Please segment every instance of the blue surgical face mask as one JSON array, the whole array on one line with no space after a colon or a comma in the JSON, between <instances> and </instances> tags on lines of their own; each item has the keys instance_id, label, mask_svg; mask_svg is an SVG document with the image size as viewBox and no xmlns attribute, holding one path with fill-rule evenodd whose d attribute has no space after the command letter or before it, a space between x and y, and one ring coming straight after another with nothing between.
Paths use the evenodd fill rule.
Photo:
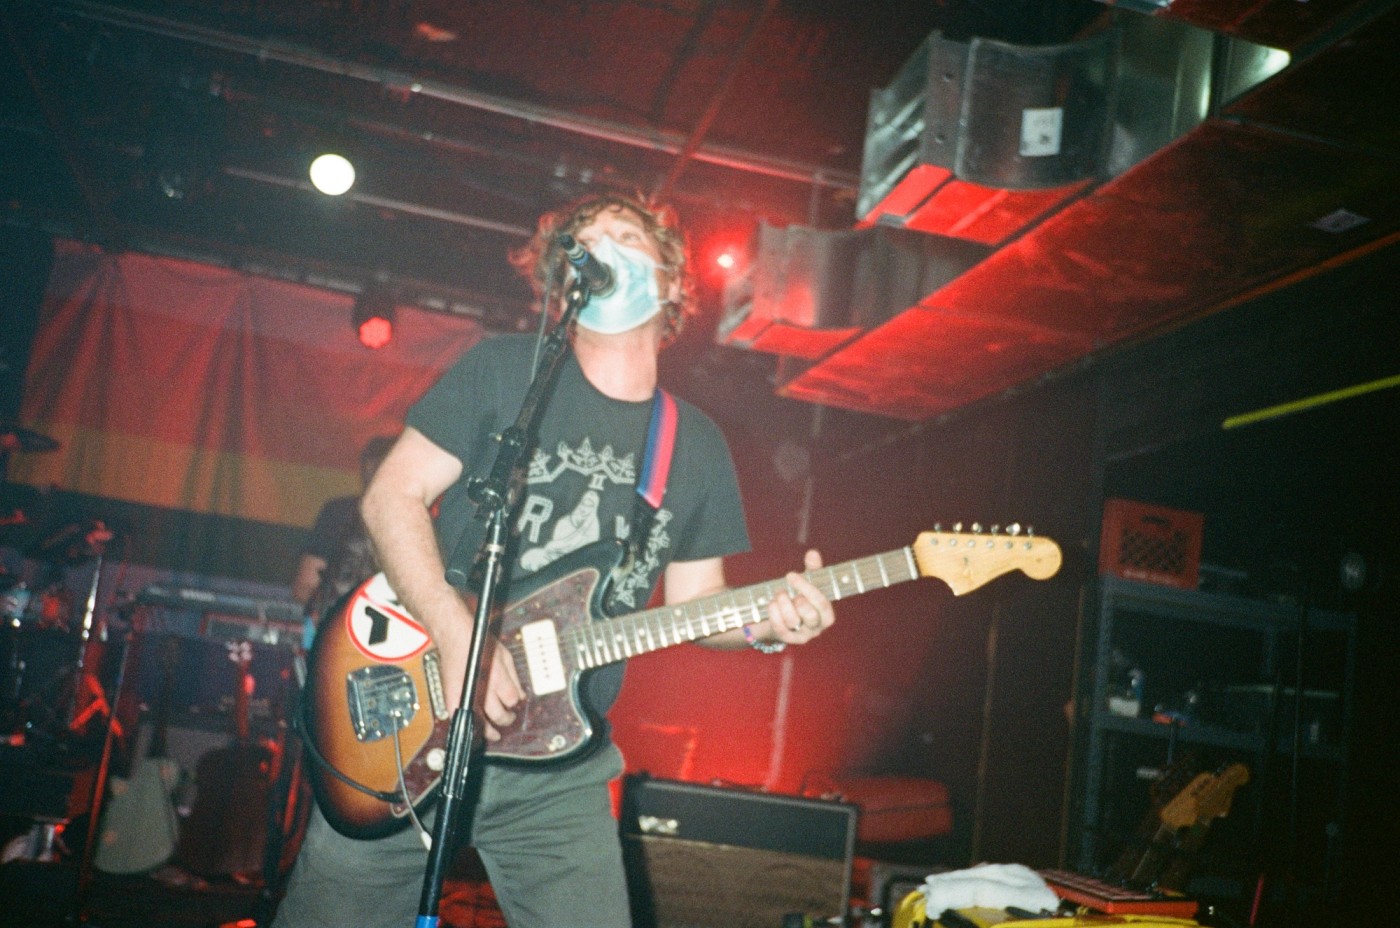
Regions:
<instances>
[{"instance_id":1,"label":"blue surgical face mask","mask_svg":"<svg viewBox=\"0 0 1400 928\"><path fill-rule=\"evenodd\" d=\"M612 271L615 286L607 296L592 295L577 317L578 325L601 334L615 334L638 327L658 314L662 309L656 261L640 250L619 244L604 234L589 251Z\"/></svg>"}]
</instances>

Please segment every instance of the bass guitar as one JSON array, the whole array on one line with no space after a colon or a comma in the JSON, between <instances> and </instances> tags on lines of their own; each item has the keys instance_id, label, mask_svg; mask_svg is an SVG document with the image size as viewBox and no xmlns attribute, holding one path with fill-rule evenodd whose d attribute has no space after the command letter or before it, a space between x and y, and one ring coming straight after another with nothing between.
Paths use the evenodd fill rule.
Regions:
<instances>
[{"instance_id":1,"label":"bass guitar","mask_svg":"<svg viewBox=\"0 0 1400 928\"><path fill-rule=\"evenodd\" d=\"M313 788L326 819L343 835L360 838L378 837L402 827L410 810L430 799L441 779L450 721L438 656L426 629L405 610L382 573L360 585L322 620L310 653L303 717ZM513 659L528 698L516 710L517 719L484 753L494 760L527 764L574 758L590 747L596 723L580 699L580 678L590 670L648 652L696 640L766 619L768 604L787 586L784 579L731 590L687 602L605 619L603 607L606 582L619 562L621 546L603 542L571 553L527 578L498 614L496 635ZM957 596L967 593L1001 575L1017 569L1038 580L1055 575L1062 561L1059 546L1047 538L1022 533L1017 528L1004 534L925 532L905 548L806 572L804 576L834 601L926 576L941 578Z\"/></svg>"}]
</instances>

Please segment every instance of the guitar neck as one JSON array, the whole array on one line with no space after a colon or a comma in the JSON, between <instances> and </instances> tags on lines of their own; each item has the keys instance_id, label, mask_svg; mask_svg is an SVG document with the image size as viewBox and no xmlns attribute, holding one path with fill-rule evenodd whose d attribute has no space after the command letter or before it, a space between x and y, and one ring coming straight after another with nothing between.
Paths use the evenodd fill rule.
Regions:
<instances>
[{"instance_id":1,"label":"guitar neck","mask_svg":"<svg viewBox=\"0 0 1400 928\"><path fill-rule=\"evenodd\" d=\"M768 606L780 594L789 590L785 578L725 591L721 593L680 604L661 607L573 627L563 633L561 643L567 653L572 654L580 669L589 669L683 643L691 642L766 619ZM912 548L907 547L805 572L804 576L833 602L921 577Z\"/></svg>"}]
</instances>

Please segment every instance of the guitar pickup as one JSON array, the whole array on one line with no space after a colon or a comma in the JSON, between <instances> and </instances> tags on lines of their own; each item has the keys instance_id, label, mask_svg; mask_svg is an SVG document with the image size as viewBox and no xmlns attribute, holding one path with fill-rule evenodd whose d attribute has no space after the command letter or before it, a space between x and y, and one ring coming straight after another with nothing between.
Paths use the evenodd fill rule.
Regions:
<instances>
[{"instance_id":1,"label":"guitar pickup","mask_svg":"<svg viewBox=\"0 0 1400 928\"><path fill-rule=\"evenodd\" d=\"M407 672L390 665L370 665L347 673L347 703L356 738L362 742L377 741L407 727L419 708L417 691L413 681Z\"/></svg>"},{"instance_id":2,"label":"guitar pickup","mask_svg":"<svg viewBox=\"0 0 1400 928\"><path fill-rule=\"evenodd\" d=\"M556 629L552 621L545 619L526 624L519 629L526 660L530 695L541 696L563 691L568 686L568 676L562 660Z\"/></svg>"}]
</instances>

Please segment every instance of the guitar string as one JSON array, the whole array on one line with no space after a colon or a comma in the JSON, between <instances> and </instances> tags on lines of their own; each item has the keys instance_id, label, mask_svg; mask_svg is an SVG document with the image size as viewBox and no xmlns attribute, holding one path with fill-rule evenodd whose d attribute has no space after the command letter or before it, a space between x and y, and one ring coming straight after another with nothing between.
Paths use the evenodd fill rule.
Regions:
<instances>
[{"instance_id":1,"label":"guitar string","mask_svg":"<svg viewBox=\"0 0 1400 928\"><path fill-rule=\"evenodd\" d=\"M738 627L727 623L734 614L752 613L757 619L776 591L786 586L780 580L723 592L688 604L655 608L610 620L566 628L559 633L560 649L567 658L570 653L584 657L574 669L588 669L659 649L654 640L661 639L661 648L683 641L692 641ZM888 552L809 571L804 576L823 589L830 600L838 601L853 593L885 588L920 577L912 546L907 546ZM504 642L518 673L529 668L521 644L515 638ZM1005 538L1008 547L1016 538L995 533L984 537L988 546ZM707 612L704 606L727 599L730 605ZM695 630L694 622L700 621L700 633ZM709 622L715 622L715 630L709 631ZM747 597L747 603L738 602L740 596ZM667 643L667 628L673 641Z\"/></svg>"},{"instance_id":2,"label":"guitar string","mask_svg":"<svg viewBox=\"0 0 1400 928\"><path fill-rule=\"evenodd\" d=\"M658 649L654 641L659 638L666 648L668 636L673 642L692 641L738 627L730 623L736 613L758 615L778 591L786 588L784 581L774 581L727 591L689 604L653 608L614 619L565 629L559 634L560 649L566 656L583 652L585 656L594 658L594 663L585 662L581 669L587 669ZM855 593L884 588L918 577L909 570L909 549L905 548L807 572L806 576L834 601ZM503 644L511 655L517 671L528 670L523 646L515 636ZM706 612L706 605L719 604L728 599L728 603Z\"/></svg>"}]
</instances>

